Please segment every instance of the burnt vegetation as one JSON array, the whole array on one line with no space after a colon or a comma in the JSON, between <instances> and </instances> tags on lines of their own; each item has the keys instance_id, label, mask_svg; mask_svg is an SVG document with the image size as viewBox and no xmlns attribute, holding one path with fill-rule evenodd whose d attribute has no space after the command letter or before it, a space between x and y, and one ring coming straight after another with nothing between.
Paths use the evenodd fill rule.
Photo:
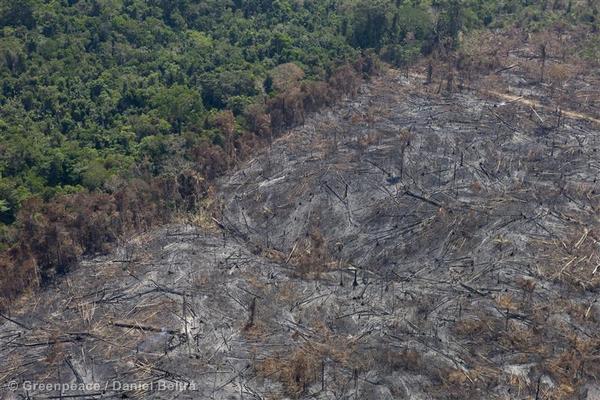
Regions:
<instances>
[{"instance_id":1,"label":"burnt vegetation","mask_svg":"<svg viewBox=\"0 0 600 400\"><path fill-rule=\"evenodd\" d=\"M172 221L174 217L202 209L212 181L278 137L285 128L303 123L307 114L325 106L330 106L339 98L353 94L366 76L375 73L374 66L362 66L373 62L365 58L334 71L328 82L297 83L262 106L249 109L250 130L238 135L234 115L229 111L217 113L209 122L224 137L221 145L203 141L191 147L189 151L193 164L180 173L164 173L157 177L147 173L134 180L115 179L105 193L83 193L61 196L47 202L34 199L24 202L19 213L13 240L16 244L4 252L0 262L0 295L4 305L24 290L50 282L53 276L69 271L82 256L105 253L123 237L134 232L143 232L152 227Z\"/></svg>"},{"instance_id":2,"label":"burnt vegetation","mask_svg":"<svg viewBox=\"0 0 600 400\"><path fill-rule=\"evenodd\" d=\"M600 394L600 281L598 155L600 147L599 76L598 39L598 6L593 1L554 1L536 2L419 2L355 1L340 7L339 33L353 46L369 50L356 59L333 68L320 79L306 79L306 70L286 61L271 69L262 83L266 95L238 111L224 107L203 115L203 127L215 135L190 140L181 121L181 143L157 148L186 155L164 165L144 156L137 165L136 179L114 176L102 190L22 201L8 247L0 259L0 288L4 307L0 315L0 383L31 381L54 383L107 382L171 382L187 388L182 391L139 390L67 393L83 398L286 399L596 399ZM24 397L62 396L66 393L16 392ZM245 17L254 15L248 5L235 2ZM285 37L276 38L273 52L286 47Z\"/></svg>"}]
</instances>

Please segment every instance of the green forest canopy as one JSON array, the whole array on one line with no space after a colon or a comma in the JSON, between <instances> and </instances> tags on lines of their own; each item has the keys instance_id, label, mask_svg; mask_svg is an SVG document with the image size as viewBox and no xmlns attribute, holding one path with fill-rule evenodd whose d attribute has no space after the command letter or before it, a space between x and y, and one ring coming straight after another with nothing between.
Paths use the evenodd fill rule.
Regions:
<instances>
[{"instance_id":1,"label":"green forest canopy","mask_svg":"<svg viewBox=\"0 0 600 400\"><path fill-rule=\"evenodd\" d=\"M447 38L454 39L461 30L497 24L520 10L528 10L535 15L545 12L538 2L523 0L212 0L21 0L0 2L0 229L13 223L21 203L32 195L47 200L59 194L88 190L103 190L113 176L129 177L141 162L154 174L162 173L174 157L185 157L184 149L203 139L222 144L218 131L212 129L210 116L219 110L227 109L233 112L239 130L247 124L244 116L248 106L274 93L269 73L276 66L291 62L302 68L308 80L324 80L336 64L356 57L361 50L372 49L398 65L408 63L421 54L427 54Z\"/></svg>"}]
</instances>

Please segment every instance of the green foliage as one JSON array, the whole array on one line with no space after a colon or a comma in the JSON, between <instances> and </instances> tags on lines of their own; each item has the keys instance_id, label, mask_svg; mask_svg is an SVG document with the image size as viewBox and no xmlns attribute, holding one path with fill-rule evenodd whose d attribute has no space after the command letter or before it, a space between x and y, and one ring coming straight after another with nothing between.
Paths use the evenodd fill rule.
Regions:
<instances>
[{"instance_id":1,"label":"green foliage","mask_svg":"<svg viewBox=\"0 0 600 400\"><path fill-rule=\"evenodd\" d=\"M0 305L40 279L44 282L73 266L81 255L106 251L108 245L129 232L167 221L171 213L194 210L208 191L207 181L220 175L289 126L304 122L306 115L342 96L355 94L363 77L378 70L374 53L397 66L407 68L421 54L445 54L459 45L464 30L518 26L529 32L571 23L589 27L589 42L579 46L581 56L599 64L599 14L597 1L463 0L0 0Z\"/></svg>"},{"instance_id":2,"label":"green foliage","mask_svg":"<svg viewBox=\"0 0 600 400\"><path fill-rule=\"evenodd\" d=\"M0 198L2 202L0 221L9 224L13 222L22 202L30 196L46 198L83 189L100 190L115 175L128 176L134 163L150 164L150 170L159 174L172 159L167 156L191 138L213 137L213 131L203 123L212 109L230 109L240 118L263 92L262 83L271 67L287 61L297 61L311 77L324 78L324 71L339 60L352 58L356 52L338 35L334 0L318 1L308 0L301 4L294 1L192 1L98 0L60 1L23 0L0 2Z\"/></svg>"},{"instance_id":3,"label":"green foliage","mask_svg":"<svg viewBox=\"0 0 600 400\"><path fill-rule=\"evenodd\" d=\"M159 117L169 122L177 133L181 133L185 127L196 122L203 112L203 106L199 91L183 85L177 84L169 88L163 88L159 89L151 96L150 103L151 107L156 110Z\"/></svg>"},{"instance_id":4,"label":"green foliage","mask_svg":"<svg viewBox=\"0 0 600 400\"><path fill-rule=\"evenodd\" d=\"M18 1L7 1L0 4L0 26L10 25L13 26L19 26L21 25L31 29L35 26L36 22L33 14L35 3L31 0L22 0Z\"/></svg>"},{"instance_id":5,"label":"green foliage","mask_svg":"<svg viewBox=\"0 0 600 400\"><path fill-rule=\"evenodd\" d=\"M488 25L499 26L512 19L533 29L565 16L589 25L598 24L598 8L575 5L569 11L520 0L202 0L53 0L0 1L0 177L1 223L12 224L23 201L33 195L48 200L56 195L85 189L102 190L115 175L128 177L136 163L157 174L183 156L177 151L203 139L220 142L206 118L215 110L231 110L241 126L256 125L257 121L245 121L252 103L265 104L263 96L276 97L285 85L278 85L270 74L277 66L293 63L302 69L305 80L326 80L340 63L357 57L360 51L375 49L382 57L398 66L406 67L422 53L426 54L439 46L456 45L456 38L461 30ZM597 59L598 52L596 44L591 42L583 56Z\"/></svg>"}]
</instances>

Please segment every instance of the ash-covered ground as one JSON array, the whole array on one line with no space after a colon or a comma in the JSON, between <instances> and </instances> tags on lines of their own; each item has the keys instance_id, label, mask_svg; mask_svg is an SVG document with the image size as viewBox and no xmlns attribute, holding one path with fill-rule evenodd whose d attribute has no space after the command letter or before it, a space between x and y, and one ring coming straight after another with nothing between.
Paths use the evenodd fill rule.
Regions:
<instances>
[{"instance_id":1,"label":"ash-covered ground","mask_svg":"<svg viewBox=\"0 0 600 400\"><path fill-rule=\"evenodd\" d=\"M599 189L598 185L600 132L596 122L525 103L472 91L440 95L424 90L419 79L391 71L366 84L359 95L309 119L217 183L213 226L185 224L168 226L132 239L112 255L87 261L52 288L23 300L0 323L0 382L6 390L5 398L277 399L292 398L345 399L600 399L600 308ZM77 390L47 390L34 384L79 384Z\"/></svg>"}]
</instances>

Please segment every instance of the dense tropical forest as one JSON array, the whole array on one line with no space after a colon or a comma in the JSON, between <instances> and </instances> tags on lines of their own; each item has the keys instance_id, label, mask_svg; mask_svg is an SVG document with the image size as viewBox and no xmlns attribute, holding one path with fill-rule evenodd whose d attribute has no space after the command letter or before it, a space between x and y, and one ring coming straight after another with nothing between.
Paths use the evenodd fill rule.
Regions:
<instances>
[{"instance_id":1,"label":"dense tropical forest","mask_svg":"<svg viewBox=\"0 0 600 400\"><path fill-rule=\"evenodd\" d=\"M3 276L11 276L12 284L1 289L9 295L67 269L80 255L101 252L125 232L167 219L167 211L196 209L209 189L207 183L286 127L302 122L304 115L355 91L359 81L375 71L380 59L402 68L422 56L441 55L460 46L463 33L480 29L499 29L516 25L533 32L558 21L584 24L597 31L599 15L597 2L509 0L29 0L0 2L0 248L5 252L0 263ZM589 57L597 57L600 49L593 41L584 49Z\"/></svg>"}]
</instances>

